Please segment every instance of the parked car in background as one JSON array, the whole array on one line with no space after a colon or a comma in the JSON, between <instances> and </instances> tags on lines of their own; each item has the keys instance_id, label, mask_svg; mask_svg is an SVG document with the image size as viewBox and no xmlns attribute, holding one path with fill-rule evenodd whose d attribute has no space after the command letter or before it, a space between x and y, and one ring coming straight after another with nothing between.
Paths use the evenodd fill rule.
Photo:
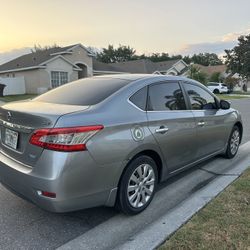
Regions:
<instances>
[{"instance_id":1,"label":"parked car in background","mask_svg":"<svg viewBox=\"0 0 250 250\"><path fill-rule=\"evenodd\" d=\"M229 90L226 84L222 83L210 82L207 83L207 88L212 92L215 94L218 94L229 93Z\"/></svg>"},{"instance_id":2,"label":"parked car in background","mask_svg":"<svg viewBox=\"0 0 250 250\"><path fill-rule=\"evenodd\" d=\"M144 210L150 203L153 198L158 183L183 170L193 166L215 155L222 154L227 158L233 158L237 153L242 136L243 129L239 112L231 108L227 101L220 100L203 85L190 79L172 76L124 74L126 75L103 76L82 79L56 88L32 100L6 104L0 108L0 182L13 192L47 210L57 212L64 212L97 206L116 206L122 211L128 214L135 214Z\"/></svg>"}]
</instances>

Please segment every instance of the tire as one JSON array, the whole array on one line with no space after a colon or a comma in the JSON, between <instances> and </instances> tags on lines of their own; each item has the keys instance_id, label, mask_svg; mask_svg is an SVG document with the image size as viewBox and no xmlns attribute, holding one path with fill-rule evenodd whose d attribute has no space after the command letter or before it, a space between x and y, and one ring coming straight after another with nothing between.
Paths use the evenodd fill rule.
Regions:
<instances>
[{"instance_id":1,"label":"tire","mask_svg":"<svg viewBox=\"0 0 250 250\"><path fill-rule=\"evenodd\" d=\"M240 142L241 134L240 130L238 126L234 126L231 132L228 142L226 153L224 155L225 158L230 159L234 158L238 151L239 146Z\"/></svg>"},{"instance_id":2,"label":"tire","mask_svg":"<svg viewBox=\"0 0 250 250\"><path fill-rule=\"evenodd\" d=\"M150 157L143 155L141 155L130 162L124 172L121 178L118 190L117 202L117 206L119 210L126 214L133 215L137 214L143 211L150 203L153 199L158 181L158 175L157 166L154 160ZM130 191L127 190L130 186Z\"/></svg>"},{"instance_id":3,"label":"tire","mask_svg":"<svg viewBox=\"0 0 250 250\"><path fill-rule=\"evenodd\" d=\"M218 89L214 89L213 93L215 94L219 94L220 93Z\"/></svg>"}]
</instances>

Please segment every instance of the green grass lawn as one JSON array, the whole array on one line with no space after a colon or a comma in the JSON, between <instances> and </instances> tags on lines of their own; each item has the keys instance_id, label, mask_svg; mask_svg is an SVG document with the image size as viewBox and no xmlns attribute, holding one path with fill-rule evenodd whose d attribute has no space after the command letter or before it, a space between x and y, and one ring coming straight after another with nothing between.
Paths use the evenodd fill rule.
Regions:
<instances>
[{"instance_id":1,"label":"green grass lawn","mask_svg":"<svg viewBox=\"0 0 250 250\"><path fill-rule=\"evenodd\" d=\"M1 97L0 96L0 101L7 102L17 101L29 99L36 97L38 95L32 94L25 94L23 95L12 95Z\"/></svg>"},{"instance_id":2,"label":"green grass lawn","mask_svg":"<svg viewBox=\"0 0 250 250\"><path fill-rule=\"evenodd\" d=\"M194 216L191 220L175 233L159 248L160 250L179 249L188 249L192 250L201 249L211 249L215 250L226 249L243 249L250 250L250 167L246 172L223 192Z\"/></svg>"},{"instance_id":3,"label":"green grass lawn","mask_svg":"<svg viewBox=\"0 0 250 250\"><path fill-rule=\"evenodd\" d=\"M250 92L234 91L233 90L232 94L236 94L245 95L250 95Z\"/></svg>"},{"instance_id":4,"label":"green grass lawn","mask_svg":"<svg viewBox=\"0 0 250 250\"><path fill-rule=\"evenodd\" d=\"M217 94L219 95L215 95L220 99L227 100L237 99L248 98L247 96L241 95L243 96L238 95L234 96L222 94Z\"/></svg>"}]
</instances>

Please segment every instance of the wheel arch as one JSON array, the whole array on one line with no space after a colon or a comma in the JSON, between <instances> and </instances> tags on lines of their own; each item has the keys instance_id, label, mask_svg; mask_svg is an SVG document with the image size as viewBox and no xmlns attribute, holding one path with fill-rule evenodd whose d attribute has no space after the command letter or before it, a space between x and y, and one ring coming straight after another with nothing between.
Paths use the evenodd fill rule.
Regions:
<instances>
[{"instance_id":1,"label":"wheel arch","mask_svg":"<svg viewBox=\"0 0 250 250\"><path fill-rule=\"evenodd\" d=\"M157 167L158 173L158 182L161 182L165 173L164 168L164 162L160 154L156 151L152 149L146 149L136 153L134 156L130 157L130 158L123 170L121 175L120 178L118 187L119 187L122 176L130 162L137 158L138 157L144 155L151 157L155 162Z\"/></svg>"}]
</instances>

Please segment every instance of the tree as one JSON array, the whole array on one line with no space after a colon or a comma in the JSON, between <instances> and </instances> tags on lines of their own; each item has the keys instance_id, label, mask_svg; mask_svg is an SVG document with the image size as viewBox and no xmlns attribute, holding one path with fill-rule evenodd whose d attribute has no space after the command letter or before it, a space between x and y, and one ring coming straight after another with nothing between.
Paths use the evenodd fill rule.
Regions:
<instances>
[{"instance_id":1,"label":"tree","mask_svg":"<svg viewBox=\"0 0 250 250\"><path fill-rule=\"evenodd\" d=\"M113 45L109 45L107 49L105 48L103 48L102 52L98 53L97 54L97 60L98 60L105 63L109 63L122 62L132 60L135 55L135 50L129 46L119 45L119 47L115 49Z\"/></svg>"},{"instance_id":2,"label":"tree","mask_svg":"<svg viewBox=\"0 0 250 250\"><path fill-rule=\"evenodd\" d=\"M229 77L225 78L224 83L227 85L230 92L233 91L234 87L239 84L239 79L235 78L231 76L227 76Z\"/></svg>"},{"instance_id":3,"label":"tree","mask_svg":"<svg viewBox=\"0 0 250 250\"><path fill-rule=\"evenodd\" d=\"M186 56L182 59L188 64L192 63L191 62L195 64L199 64L204 66L208 66L221 65L223 64L222 60L219 58L217 54L213 53L201 53L197 54L194 54L194 55L190 57L191 56Z\"/></svg>"},{"instance_id":4,"label":"tree","mask_svg":"<svg viewBox=\"0 0 250 250\"><path fill-rule=\"evenodd\" d=\"M245 36L240 36L238 39L238 45L236 45L233 49L229 50L225 50L226 54L225 59L226 57L226 63L228 71L230 71L234 74L235 73L237 73L242 77L249 80L250 78L250 34Z\"/></svg>"},{"instance_id":5,"label":"tree","mask_svg":"<svg viewBox=\"0 0 250 250\"><path fill-rule=\"evenodd\" d=\"M205 85L207 81L207 74L201 71L199 67L192 65L191 65L188 72L188 77L195 80L200 82Z\"/></svg>"},{"instance_id":6,"label":"tree","mask_svg":"<svg viewBox=\"0 0 250 250\"><path fill-rule=\"evenodd\" d=\"M219 72L214 72L214 74L213 72L209 78L209 81L214 82L221 82L222 80L221 73Z\"/></svg>"},{"instance_id":7,"label":"tree","mask_svg":"<svg viewBox=\"0 0 250 250\"><path fill-rule=\"evenodd\" d=\"M59 47L56 43L52 45L48 45L42 46L39 44L35 44L33 49L31 49L31 52L34 53L42 51L44 51L54 48L60 48L60 45Z\"/></svg>"},{"instance_id":8,"label":"tree","mask_svg":"<svg viewBox=\"0 0 250 250\"><path fill-rule=\"evenodd\" d=\"M173 55L171 56L167 53L164 52L160 53L154 53L146 57L148 59L152 61L153 62L158 62L171 60L182 59L182 56L180 55Z\"/></svg>"},{"instance_id":9,"label":"tree","mask_svg":"<svg viewBox=\"0 0 250 250\"><path fill-rule=\"evenodd\" d=\"M147 55L143 54L139 55L136 54L136 50L130 47L131 46L118 45L120 46L116 49L113 45L109 45L108 48L103 48L101 52L97 52L97 57L96 55L97 60L106 63L122 62L132 60L144 59L148 59L152 61L153 62L158 62L172 60L178 59L182 59L182 55L174 55L170 56L169 54L165 52L159 53L154 53Z\"/></svg>"}]
</instances>

